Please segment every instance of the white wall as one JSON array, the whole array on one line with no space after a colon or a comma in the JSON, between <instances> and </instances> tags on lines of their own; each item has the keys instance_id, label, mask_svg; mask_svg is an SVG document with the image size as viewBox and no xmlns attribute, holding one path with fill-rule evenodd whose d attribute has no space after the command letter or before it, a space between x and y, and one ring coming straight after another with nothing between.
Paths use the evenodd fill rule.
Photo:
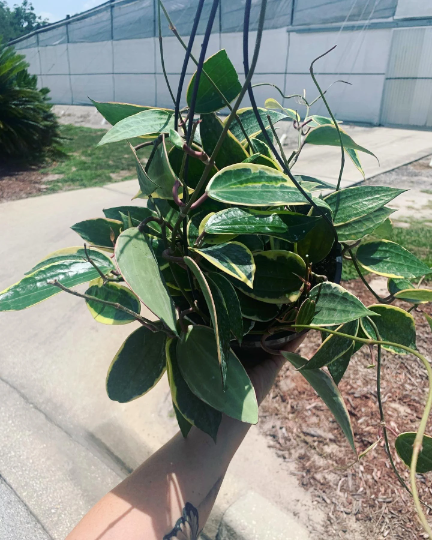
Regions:
<instances>
[{"instance_id":1,"label":"white wall","mask_svg":"<svg viewBox=\"0 0 432 540\"><path fill-rule=\"evenodd\" d=\"M399 0L398 2L397 9L395 14L395 18L425 17L429 17L432 16L432 4L431 0Z\"/></svg>"}]
</instances>

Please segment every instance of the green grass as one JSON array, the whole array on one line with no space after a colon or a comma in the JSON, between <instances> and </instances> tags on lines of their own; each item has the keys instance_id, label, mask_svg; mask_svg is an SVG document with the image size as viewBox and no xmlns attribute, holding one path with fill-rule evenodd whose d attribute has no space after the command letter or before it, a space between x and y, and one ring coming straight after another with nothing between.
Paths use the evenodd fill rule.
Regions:
<instances>
[{"instance_id":1,"label":"green grass","mask_svg":"<svg viewBox=\"0 0 432 540\"><path fill-rule=\"evenodd\" d=\"M432 226L426 224L422 221L418 220L411 220L409 228L405 228L394 226L392 235L387 238L399 244L411 252L426 263L428 266L432 267ZM343 267L342 280L349 280L358 277L358 275L353 264L349 261L344 260ZM428 279L432 279L432 274L429 274ZM364 274L368 273L364 270Z\"/></svg>"},{"instance_id":2,"label":"green grass","mask_svg":"<svg viewBox=\"0 0 432 540\"><path fill-rule=\"evenodd\" d=\"M80 127L65 124L61 129L64 149L67 154L65 158L52 163L41 170L43 174L62 175L57 179L46 182L47 188L44 193L54 192L64 190L99 186L114 182L136 178L135 164L133 155L126 141L119 142L97 147L98 143L106 132L105 130ZM149 150L145 148L139 152L142 159L149 156Z\"/></svg>"}]
</instances>

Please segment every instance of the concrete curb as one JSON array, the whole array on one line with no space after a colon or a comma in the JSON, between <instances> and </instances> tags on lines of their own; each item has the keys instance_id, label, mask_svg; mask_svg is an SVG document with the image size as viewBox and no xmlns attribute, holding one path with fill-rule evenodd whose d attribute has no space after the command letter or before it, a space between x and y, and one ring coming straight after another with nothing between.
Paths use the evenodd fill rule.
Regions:
<instances>
[{"instance_id":1,"label":"concrete curb","mask_svg":"<svg viewBox=\"0 0 432 540\"><path fill-rule=\"evenodd\" d=\"M266 499L256 493L249 491L230 506L223 516L216 539L217 540L311 540L308 531L292 516L280 510Z\"/></svg>"}]
</instances>

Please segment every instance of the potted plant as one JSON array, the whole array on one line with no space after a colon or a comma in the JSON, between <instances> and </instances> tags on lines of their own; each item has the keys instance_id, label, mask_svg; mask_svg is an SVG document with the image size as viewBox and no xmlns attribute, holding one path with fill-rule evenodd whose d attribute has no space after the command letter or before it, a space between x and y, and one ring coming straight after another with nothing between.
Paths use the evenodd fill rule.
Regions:
<instances>
[{"instance_id":1,"label":"potted plant","mask_svg":"<svg viewBox=\"0 0 432 540\"><path fill-rule=\"evenodd\" d=\"M362 173L359 152L372 153L358 144L339 126L316 79L312 63L310 70L319 97L310 103L304 95L296 96L306 113L302 115L270 98L261 109L256 105L251 80L258 58L267 2L262 0L255 50L249 66L248 52L249 18L251 1L245 2L244 49L245 81L242 85L225 49L206 59L206 51L218 3L213 2L199 60L190 53L201 13L199 7L188 46L181 40L161 1L159 5L159 23L162 8L175 35L187 51L176 96L165 77L174 103L173 110L120 103L93 103L112 126L99 144L142 137L142 142L130 148L136 164L139 188L136 198L145 200L147 204L103 209L104 215L71 226L86 243L52 253L33 267L19 282L0 293L0 311L25 309L63 291L83 298L93 318L104 324L140 323L121 346L107 374L107 392L111 399L125 403L147 393L167 371L176 415L184 437L193 425L216 438L222 412L243 422L257 423L259 406L244 366L259 361L264 354L278 354L285 343L310 329L322 330L323 343L309 362L298 355L281 351L290 363L297 368L328 405L355 452L351 422L338 387L353 354L365 345L377 347L378 396L387 450L392 455L387 440L379 386L381 349L415 354L431 375L430 363L415 349L416 331L410 308L432 300L432 291L413 284L431 271L428 266L397 244L386 239L393 210L386 205L402 192L391 187L361 186L340 189L346 155ZM411 490L423 527L431 534L417 495L414 473L431 471L432 439L424 435L432 400L432 389L417 434L407 433L398 436L396 450L411 470ZM295 176L295 166L306 144L340 146L342 167L335 186L308 176ZM342 257L350 258L364 283L378 301L368 307L340 285ZM299 147L287 157L275 127L280 122L291 122L298 133ZM388 277L389 297L378 297L363 276L363 270ZM186 90L187 108L179 108L189 58L198 66ZM329 117L313 115L310 109L319 98L327 106ZM153 148L145 166L138 155L145 145ZM140 314L143 303L155 316L156 321ZM400 299L412 306L406 311L391 304ZM90 286L84 294L72 288L87 281ZM239 108L248 92L252 107ZM160 30L161 63L163 67L163 43ZM220 110L229 110L225 118Z\"/></svg>"}]
</instances>

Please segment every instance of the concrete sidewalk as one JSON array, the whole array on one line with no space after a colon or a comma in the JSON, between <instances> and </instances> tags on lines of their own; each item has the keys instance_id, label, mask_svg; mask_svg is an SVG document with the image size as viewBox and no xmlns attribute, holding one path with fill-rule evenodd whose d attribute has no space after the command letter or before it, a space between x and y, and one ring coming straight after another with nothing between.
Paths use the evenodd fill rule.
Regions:
<instances>
[{"instance_id":1,"label":"concrete sidewalk","mask_svg":"<svg viewBox=\"0 0 432 540\"><path fill-rule=\"evenodd\" d=\"M0 391L2 398L0 417L0 474L14 491L15 495L54 540L63 539L76 522L102 495L177 432L166 377L146 396L129 404L120 404L109 401L105 389L105 377L110 362L125 338L134 329L133 325L110 327L95 323L82 300L65 294L59 295L28 310L0 314L1 359L0 364ZM105 187L57 194L0 204L0 214L7 227L7 234L3 235L0 250L3 271L0 277L0 291L16 281L34 264L49 253L63 247L81 245L81 240L69 227L78 221L102 215L102 208L127 204L136 191L136 182L126 182ZM268 446L258 427L253 427L234 460L219 495L216 506L205 532L208 538L214 539L223 513L240 497L252 489L290 515L297 511L304 526L318 527L322 517L290 472L293 465L283 463ZM33 536L23 536L20 540L33 540Z\"/></svg>"}]
</instances>

